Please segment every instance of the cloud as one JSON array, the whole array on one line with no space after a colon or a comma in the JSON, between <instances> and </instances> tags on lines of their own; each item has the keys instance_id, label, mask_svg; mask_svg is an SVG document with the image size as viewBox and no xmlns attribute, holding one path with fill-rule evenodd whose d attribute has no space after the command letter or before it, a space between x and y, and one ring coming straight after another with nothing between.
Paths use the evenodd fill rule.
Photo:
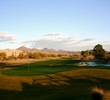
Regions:
<instances>
[{"instance_id":1,"label":"cloud","mask_svg":"<svg viewBox=\"0 0 110 100\"><path fill-rule=\"evenodd\" d=\"M0 32L0 42L5 42L14 43L17 39L15 36L7 32Z\"/></svg>"},{"instance_id":2,"label":"cloud","mask_svg":"<svg viewBox=\"0 0 110 100\"><path fill-rule=\"evenodd\" d=\"M91 43L97 39L93 38L87 38L85 39L80 40L75 43L77 45L87 45L89 42L89 45L91 41Z\"/></svg>"},{"instance_id":3,"label":"cloud","mask_svg":"<svg viewBox=\"0 0 110 100\"><path fill-rule=\"evenodd\" d=\"M42 37L38 38L35 40L24 41L23 44L24 45L39 48L52 48L57 50L58 49L66 49L67 46L66 46L69 42L74 41L74 37L67 36L65 33L57 32L59 33L51 32L49 33L43 34Z\"/></svg>"},{"instance_id":4,"label":"cloud","mask_svg":"<svg viewBox=\"0 0 110 100\"><path fill-rule=\"evenodd\" d=\"M77 40L76 37L72 36L69 36L64 33L59 33L61 32L56 33L52 32L52 33L43 34L42 37L35 40L24 41L23 44L23 45L39 48L52 48L58 50L58 49L71 50L76 50L74 47L78 48L76 49L79 50L80 50L80 47L84 45L83 44L90 42L94 40L93 38L88 38L81 40Z\"/></svg>"},{"instance_id":5,"label":"cloud","mask_svg":"<svg viewBox=\"0 0 110 100\"><path fill-rule=\"evenodd\" d=\"M51 33L47 33L43 34L43 36L50 37L57 37L66 36L66 34L61 32L49 32Z\"/></svg>"},{"instance_id":6,"label":"cloud","mask_svg":"<svg viewBox=\"0 0 110 100\"><path fill-rule=\"evenodd\" d=\"M87 38L80 41L87 42L94 41L96 39L94 38Z\"/></svg>"},{"instance_id":7,"label":"cloud","mask_svg":"<svg viewBox=\"0 0 110 100\"><path fill-rule=\"evenodd\" d=\"M69 37L65 38L49 38L51 39L44 38L31 41L26 41L22 43L26 45L28 44L29 45L30 43L31 47L42 48L52 48L57 50L58 49L66 49L67 45L71 40L71 36L70 38ZM74 41L74 40L73 39L73 41Z\"/></svg>"},{"instance_id":8,"label":"cloud","mask_svg":"<svg viewBox=\"0 0 110 100\"><path fill-rule=\"evenodd\" d=\"M96 44L100 44L104 45L104 46L108 51L108 49L110 50L108 47L110 47L110 41L106 43L107 42L98 42L97 39L90 37L92 38L87 38L80 40L73 36L70 36L64 33L52 33L54 32L51 33L43 34L42 37L38 38L35 40L24 41L23 44L23 45L32 47L37 48L42 48L40 49L45 48L52 48L58 50L60 49L67 50L81 51L82 50L93 49L93 48Z\"/></svg>"}]
</instances>

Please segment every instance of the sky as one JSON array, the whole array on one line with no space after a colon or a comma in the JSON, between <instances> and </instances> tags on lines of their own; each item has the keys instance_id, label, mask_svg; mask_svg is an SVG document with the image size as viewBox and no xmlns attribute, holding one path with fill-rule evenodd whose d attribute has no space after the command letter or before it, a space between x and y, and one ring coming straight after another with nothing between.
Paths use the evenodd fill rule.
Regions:
<instances>
[{"instance_id":1,"label":"sky","mask_svg":"<svg viewBox=\"0 0 110 100\"><path fill-rule=\"evenodd\" d=\"M51 49L52 48L57 50L61 49L65 50L80 51L85 50L89 50L93 49L95 45L99 44L103 45L104 50L110 51L110 0L0 0L0 49L5 49L9 48L11 49L15 49L21 46L26 46L26 47L42 49L43 48L47 48Z\"/></svg>"}]
</instances>

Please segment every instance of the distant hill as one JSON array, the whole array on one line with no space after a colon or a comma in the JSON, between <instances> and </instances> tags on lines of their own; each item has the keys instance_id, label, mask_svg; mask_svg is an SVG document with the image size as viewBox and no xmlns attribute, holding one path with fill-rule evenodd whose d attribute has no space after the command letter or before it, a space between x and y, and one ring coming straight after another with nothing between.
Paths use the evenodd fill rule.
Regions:
<instances>
[{"instance_id":1,"label":"distant hill","mask_svg":"<svg viewBox=\"0 0 110 100\"><path fill-rule=\"evenodd\" d=\"M41 50L42 52L51 53L57 53L57 51L53 49L52 49L45 48Z\"/></svg>"},{"instance_id":2,"label":"distant hill","mask_svg":"<svg viewBox=\"0 0 110 100\"><path fill-rule=\"evenodd\" d=\"M17 48L17 50L20 50L24 52L30 52L31 50L31 49L24 46L20 46L22 47Z\"/></svg>"},{"instance_id":3,"label":"distant hill","mask_svg":"<svg viewBox=\"0 0 110 100\"><path fill-rule=\"evenodd\" d=\"M78 52L71 51L61 50L57 50L45 48L41 49L42 50L35 48L31 48L33 49L23 46L20 47L15 50L20 50L24 52L42 52L49 53L62 54L69 54L80 53Z\"/></svg>"},{"instance_id":4,"label":"distant hill","mask_svg":"<svg viewBox=\"0 0 110 100\"><path fill-rule=\"evenodd\" d=\"M33 49L29 48L25 47L26 46L22 46L18 48L15 50L20 50L24 52L33 52L40 51L36 48L31 48Z\"/></svg>"}]
</instances>

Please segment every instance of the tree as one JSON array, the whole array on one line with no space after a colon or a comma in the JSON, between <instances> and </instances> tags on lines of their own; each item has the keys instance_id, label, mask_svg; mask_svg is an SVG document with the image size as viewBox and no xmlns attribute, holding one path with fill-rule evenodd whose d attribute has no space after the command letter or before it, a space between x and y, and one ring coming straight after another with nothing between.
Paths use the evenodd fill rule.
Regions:
<instances>
[{"instance_id":1,"label":"tree","mask_svg":"<svg viewBox=\"0 0 110 100\"><path fill-rule=\"evenodd\" d=\"M81 54L84 58L87 58L90 54L90 53L87 49L86 51L82 51Z\"/></svg>"},{"instance_id":2,"label":"tree","mask_svg":"<svg viewBox=\"0 0 110 100\"><path fill-rule=\"evenodd\" d=\"M106 51L104 50L102 45L98 44L93 48L93 50L92 54L94 55L96 59L102 59L105 55Z\"/></svg>"}]
</instances>

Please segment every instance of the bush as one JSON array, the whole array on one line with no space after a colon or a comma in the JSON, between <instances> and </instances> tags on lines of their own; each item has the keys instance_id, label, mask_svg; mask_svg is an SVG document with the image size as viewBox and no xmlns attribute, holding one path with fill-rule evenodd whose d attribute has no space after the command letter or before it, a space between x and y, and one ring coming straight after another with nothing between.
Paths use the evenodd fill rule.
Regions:
<instances>
[{"instance_id":1,"label":"bush","mask_svg":"<svg viewBox=\"0 0 110 100\"><path fill-rule=\"evenodd\" d=\"M17 59L18 58L13 55L12 55L10 56L6 59L11 60Z\"/></svg>"},{"instance_id":2,"label":"bush","mask_svg":"<svg viewBox=\"0 0 110 100\"><path fill-rule=\"evenodd\" d=\"M46 53L36 52L32 52L28 54L29 58L36 59L40 59L48 56L47 55Z\"/></svg>"},{"instance_id":3,"label":"bush","mask_svg":"<svg viewBox=\"0 0 110 100\"><path fill-rule=\"evenodd\" d=\"M6 53L4 52L0 52L0 60L5 60L6 58Z\"/></svg>"},{"instance_id":4,"label":"bush","mask_svg":"<svg viewBox=\"0 0 110 100\"><path fill-rule=\"evenodd\" d=\"M97 87L94 87L91 89L92 95L93 100L110 100L110 92L106 91L104 91L104 90Z\"/></svg>"}]
</instances>

